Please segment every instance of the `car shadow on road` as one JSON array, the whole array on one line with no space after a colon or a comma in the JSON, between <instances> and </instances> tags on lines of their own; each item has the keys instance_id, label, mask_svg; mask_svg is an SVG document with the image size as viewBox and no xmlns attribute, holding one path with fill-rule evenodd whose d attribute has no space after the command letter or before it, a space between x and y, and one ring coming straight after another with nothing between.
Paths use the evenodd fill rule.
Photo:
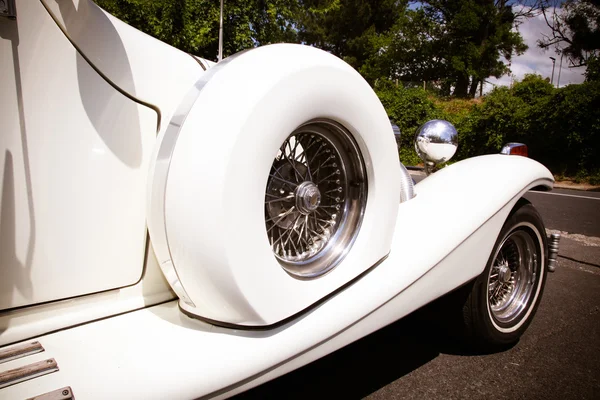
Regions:
<instances>
[{"instance_id":1,"label":"car shadow on road","mask_svg":"<svg viewBox=\"0 0 600 400\"><path fill-rule=\"evenodd\" d=\"M362 398L417 369L442 354L448 354L468 356L482 353L474 353L451 336L446 325L438 323L441 310L438 302L434 303L368 336L306 366L235 397L238 400L286 398L284 399L308 399L332 398L355 399Z\"/></svg>"}]
</instances>

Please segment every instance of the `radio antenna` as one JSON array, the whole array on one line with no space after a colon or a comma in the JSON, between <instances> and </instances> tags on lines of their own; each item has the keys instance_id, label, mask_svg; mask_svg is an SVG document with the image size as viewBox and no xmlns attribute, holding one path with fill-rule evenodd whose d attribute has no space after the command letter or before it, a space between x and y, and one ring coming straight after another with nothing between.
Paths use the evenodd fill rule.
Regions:
<instances>
[{"instance_id":1,"label":"radio antenna","mask_svg":"<svg viewBox=\"0 0 600 400\"><path fill-rule=\"evenodd\" d=\"M218 55L218 61L222 61L223 51L223 6L224 0L220 0L220 13L219 34Z\"/></svg>"}]
</instances>

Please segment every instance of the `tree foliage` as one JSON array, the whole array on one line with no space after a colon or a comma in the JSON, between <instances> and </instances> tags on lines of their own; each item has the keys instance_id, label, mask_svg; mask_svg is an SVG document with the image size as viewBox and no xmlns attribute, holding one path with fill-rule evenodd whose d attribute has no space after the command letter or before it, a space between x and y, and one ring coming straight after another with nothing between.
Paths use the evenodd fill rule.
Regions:
<instances>
[{"instance_id":1,"label":"tree foliage","mask_svg":"<svg viewBox=\"0 0 600 400\"><path fill-rule=\"evenodd\" d=\"M600 81L595 81L577 85L570 85L556 91L543 102L540 107L531 114L535 129L530 130L533 143L537 150L535 157L550 168L555 171L572 175L583 172L590 173L600 170Z\"/></svg>"},{"instance_id":2,"label":"tree foliage","mask_svg":"<svg viewBox=\"0 0 600 400\"><path fill-rule=\"evenodd\" d=\"M530 157L542 162L556 174L572 176L600 176L600 81L592 81L557 89L545 79L538 75L526 75L524 79L510 87L498 87L481 99L470 100L456 99L439 99L419 88L405 88L388 80L379 80L375 89L391 119L400 127L402 134L401 160L408 165L414 165L420 162L414 153L412 143L416 129L423 123L433 118L443 118L454 124L459 133L459 147L455 160L486 154L498 153L506 142L522 142L528 144Z\"/></svg>"},{"instance_id":3,"label":"tree foliage","mask_svg":"<svg viewBox=\"0 0 600 400\"><path fill-rule=\"evenodd\" d=\"M375 1L353 0L299 0L300 11L298 15L297 25L299 30L298 36L301 42L321 48L334 54L341 58L360 71L366 61L378 57L382 47L381 38L385 36L394 25L397 19L404 11L407 5L408 0L383 0Z\"/></svg>"},{"instance_id":4,"label":"tree foliage","mask_svg":"<svg viewBox=\"0 0 600 400\"><path fill-rule=\"evenodd\" d=\"M536 15L539 9L538 3L518 7L515 2L492 0L430 0L421 2L421 7L414 9L407 9L398 16L395 23L388 32L377 36L372 42L377 50L375 57L368 58L362 66L360 72L370 81L374 81L374 76L381 76L408 81L435 81L441 92L449 95L452 87L454 96L463 97L474 97L478 88L490 76L499 77L509 71L506 64L515 55L522 54L527 48L520 33L514 28L525 19Z\"/></svg>"},{"instance_id":5,"label":"tree foliage","mask_svg":"<svg viewBox=\"0 0 600 400\"><path fill-rule=\"evenodd\" d=\"M476 0L430 0L423 3L427 19L431 21L438 27L431 39L438 42L436 46L432 46L439 61L436 66L438 79L446 80L454 89L454 95L458 97L473 97L481 83L490 76L499 77L509 72L504 60L510 61L513 55L523 53L527 48L519 32L512 28L524 19L535 15L535 8L516 10L512 1Z\"/></svg>"},{"instance_id":6,"label":"tree foliage","mask_svg":"<svg viewBox=\"0 0 600 400\"><path fill-rule=\"evenodd\" d=\"M103 8L120 19L142 31L186 52L212 59L217 59L218 43L220 3L214 0L94 0ZM297 32L294 26L299 4L294 0L227 0L224 15L224 55L230 55L242 50L260 45L279 42L297 42Z\"/></svg>"},{"instance_id":7,"label":"tree foliage","mask_svg":"<svg viewBox=\"0 0 600 400\"><path fill-rule=\"evenodd\" d=\"M585 76L586 81L600 81L600 56L591 56L587 61Z\"/></svg>"},{"instance_id":8,"label":"tree foliage","mask_svg":"<svg viewBox=\"0 0 600 400\"><path fill-rule=\"evenodd\" d=\"M406 88L391 81L386 79L380 79L374 89L385 108L391 120L400 128L401 134L401 150L400 159L407 165L413 165L418 164L419 160L414 151L412 142L417 128L429 120L436 117L436 108L434 103L429 97L428 93L421 88Z\"/></svg>"},{"instance_id":9,"label":"tree foliage","mask_svg":"<svg viewBox=\"0 0 600 400\"><path fill-rule=\"evenodd\" d=\"M406 9L398 15L393 26L386 32L371 37L371 45L373 49L359 69L362 75L370 82L374 82L379 78L399 79L405 82L415 81L428 81L437 80L440 75L440 47L440 43L432 39L436 36L439 29L434 22L426 16L423 8L416 9Z\"/></svg>"},{"instance_id":10,"label":"tree foliage","mask_svg":"<svg viewBox=\"0 0 600 400\"><path fill-rule=\"evenodd\" d=\"M458 159L484 154L497 153L505 143L513 141L527 143L530 157L543 163L555 173L573 176L579 174L585 175L600 171L600 81L588 82L578 85L569 85L563 88L557 89L539 75L527 75L522 81L516 83L512 88L498 87L491 92L479 103L474 104L468 112L457 116L454 121L460 134Z\"/></svg>"},{"instance_id":11,"label":"tree foliage","mask_svg":"<svg viewBox=\"0 0 600 400\"><path fill-rule=\"evenodd\" d=\"M538 41L538 45L543 48L554 47L558 52L567 56L578 66L585 66L590 58L600 56L600 0L568 0L563 4L548 4L544 8L544 16L547 24L551 30L551 34L545 36ZM556 9L558 5L561 5L561 9Z\"/></svg>"}]
</instances>

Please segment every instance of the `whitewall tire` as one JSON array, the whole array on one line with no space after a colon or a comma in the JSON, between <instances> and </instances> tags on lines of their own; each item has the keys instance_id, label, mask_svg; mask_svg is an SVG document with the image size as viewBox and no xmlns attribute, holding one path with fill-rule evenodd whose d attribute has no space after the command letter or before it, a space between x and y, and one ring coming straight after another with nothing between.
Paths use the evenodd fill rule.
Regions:
<instances>
[{"instance_id":1,"label":"whitewall tire","mask_svg":"<svg viewBox=\"0 0 600 400\"><path fill-rule=\"evenodd\" d=\"M296 45L271 45L240 53L214 66L185 99L159 141L149 189L150 199L148 223L154 250L169 282L181 299L180 305L187 313L221 323L248 326L261 326L274 324L301 312L357 277L388 254L400 197L400 168L394 137L387 115L374 92L356 71L334 56L311 47ZM320 176L313 176L306 170L323 165ZM318 211L321 222L307 222ZM276 246L287 238L286 246ZM305 146L308 157L301 155ZM326 213L327 207L337 212ZM294 144L296 153L290 156Z\"/></svg>"},{"instance_id":2,"label":"whitewall tire","mask_svg":"<svg viewBox=\"0 0 600 400\"><path fill-rule=\"evenodd\" d=\"M494 348L511 344L518 341L531 322L541 300L547 274L547 241L542 220L536 209L525 200L521 200L516 205L503 227L484 271L472 284L467 286L470 291L463 308L463 314L467 337L474 339L474 344L482 348Z\"/></svg>"}]
</instances>

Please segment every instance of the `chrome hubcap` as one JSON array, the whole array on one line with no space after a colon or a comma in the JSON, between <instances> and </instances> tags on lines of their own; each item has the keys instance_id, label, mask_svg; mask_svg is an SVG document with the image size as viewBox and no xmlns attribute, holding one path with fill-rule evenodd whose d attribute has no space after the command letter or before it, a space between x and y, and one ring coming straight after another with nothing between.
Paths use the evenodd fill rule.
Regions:
<instances>
[{"instance_id":1,"label":"chrome hubcap","mask_svg":"<svg viewBox=\"0 0 600 400\"><path fill-rule=\"evenodd\" d=\"M265 220L267 232L274 255L285 270L298 277L307 278L315 277L328 271L340 262L347 253L359 230L366 203L367 191L366 170L357 145L351 134L340 125L331 121L318 120L299 127L285 141L280 148L272 166L266 188L265 203Z\"/></svg>"},{"instance_id":2,"label":"chrome hubcap","mask_svg":"<svg viewBox=\"0 0 600 400\"><path fill-rule=\"evenodd\" d=\"M297 187L295 192L296 204L298 211L304 215L309 215L311 212L316 211L321 202L321 195L319 189L313 182L307 181L301 184Z\"/></svg>"},{"instance_id":3,"label":"chrome hubcap","mask_svg":"<svg viewBox=\"0 0 600 400\"><path fill-rule=\"evenodd\" d=\"M488 304L493 317L501 323L510 323L522 315L528 307L536 285L537 280L538 262L537 249L530 233L522 228L511 233L502 243L497 252L488 279Z\"/></svg>"},{"instance_id":4,"label":"chrome hubcap","mask_svg":"<svg viewBox=\"0 0 600 400\"><path fill-rule=\"evenodd\" d=\"M507 263L503 263L499 268L498 273L499 277L499 281L503 284L510 284L510 283L512 279L512 273Z\"/></svg>"}]
</instances>

